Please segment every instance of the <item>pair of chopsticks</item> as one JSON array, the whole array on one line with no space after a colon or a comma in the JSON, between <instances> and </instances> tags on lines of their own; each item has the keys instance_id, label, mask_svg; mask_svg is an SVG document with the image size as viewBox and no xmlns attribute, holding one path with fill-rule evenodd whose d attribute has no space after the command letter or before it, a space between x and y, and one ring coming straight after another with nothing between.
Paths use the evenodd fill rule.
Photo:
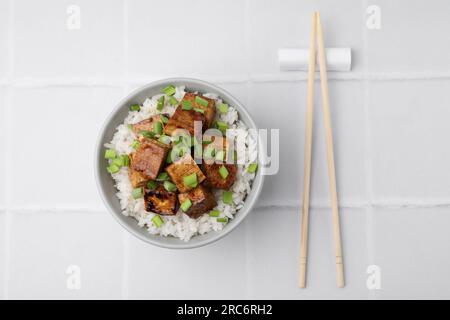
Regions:
<instances>
[{"instance_id":1,"label":"pair of chopsticks","mask_svg":"<svg viewBox=\"0 0 450 320\"><path fill-rule=\"evenodd\" d=\"M311 161L313 120L314 94L314 89L316 58L316 38L317 43L321 85L324 120L324 125L326 133L327 157L329 181L331 194L333 229L333 234L335 243L337 287L344 287L344 274L340 230L339 215L337 195L334 158L333 141L329 103L328 83L327 76L325 51L323 37L323 33L319 13L315 12L312 17L309 55L308 74L307 97L306 130L305 145L304 182L303 206L302 215L301 238L299 280L299 286L303 289L306 285L306 272L308 244L308 230L310 191Z\"/></svg>"}]
</instances>

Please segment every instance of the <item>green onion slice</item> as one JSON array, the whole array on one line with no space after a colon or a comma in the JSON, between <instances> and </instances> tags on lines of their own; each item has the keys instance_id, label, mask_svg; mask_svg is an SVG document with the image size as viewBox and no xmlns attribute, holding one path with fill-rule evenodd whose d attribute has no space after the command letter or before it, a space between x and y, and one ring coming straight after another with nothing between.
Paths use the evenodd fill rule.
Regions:
<instances>
[{"instance_id":1,"label":"green onion slice","mask_svg":"<svg viewBox=\"0 0 450 320\"><path fill-rule=\"evenodd\" d=\"M144 193L144 192L143 188L136 188L132 190L132 196L134 199L138 199L143 197Z\"/></svg>"},{"instance_id":2,"label":"green onion slice","mask_svg":"<svg viewBox=\"0 0 450 320\"><path fill-rule=\"evenodd\" d=\"M161 121L165 124L168 123L169 119L165 116L161 114L160 117Z\"/></svg>"},{"instance_id":3,"label":"green onion slice","mask_svg":"<svg viewBox=\"0 0 450 320\"><path fill-rule=\"evenodd\" d=\"M257 163L252 163L248 166L247 171L247 172L251 173L255 173L257 169L258 165Z\"/></svg>"},{"instance_id":4,"label":"green onion slice","mask_svg":"<svg viewBox=\"0 0 450 320\"><path fill-rule=\"evenodd\" d=\"M199 108L194 108L194 111L198 112L202 114L206 113L205 112L203 109Z\"/></svg>"},{"instance_id":5,"label":"green onion slice","mask_svg":"<svg viewBox=\"0 0 450 320\"><path fill-rule=\"evenodd\" d=\"M217 222L226 223L228 222L228 218L226 217L222 217L224 218L217 218Z\"/></svg>"},{"instance_id":6,"label":"green onion slice","mask_svg":"<svg viewBox=\"0 0 450 320\"><path fill-rule=\"evenodd\" d=\"M192 108L192 104L191 101L187 100L183 100L182 103L182 110L192 110L193 106Z\"/></svg>"},{"instance_id":7,"label":"green onion slice","mask_svg":"<svg viewBox=\"0 0 450 320\"><path fill-rule=\"evenodd\" d=\"M136 149L140 146L140 142L138 140L134 140L132 144L131 145L132 148Z\"/></svg>"},{"instance_id":8,"label":"green onion slice","mask_svg":"<svg viewBox=\"0 0 450 320\"><path fill-rule=\"evenodd\" d=\"M164 181L164 187L167 191L171 192L175 192L177 189L176 185L173 183L169 181Z\"/></svg>"},{"instance_id":9,"label":"green onion slice","mask_svg":"<svg viewBox=\"0 0 450 320\"><path fill-rule=\"evenodd\" d=\"M232 204L233 200L233 193L230 191L224 191L223 194L223 202L226 204Z\"/></svg>"},{"instance_id":10,"label":"green onion slice","mask_svg":"<svg viewBox=\"0 0 450 320\"><path fill-rule=\"evenodd\" d=\"M226 167L222 165L219 169L218 171L219 171L220 176L224 179L226 179L228 177L229 173Z\"/></svg>"},{"instance_id":11,"label":"green onion slice","mask_svg":"<svg viewBox=\"0 0 450 320\"><path fill-rule=\"evenodd\" d=\"M173 85L169 85L163 89L163 91L166 95L171 96L175 94L176 90L174 86Z\"/></svg>"},{"instance_id":12,"label":"green onion slice","mask_svg":"<svg viewBox=\"0 0 450 320\"><path fill-rule=\"evenodd\" d=\"M167 145L171 143L171 138L169 136L165 135L161 135L159 139L157 140L160 142Z\"/></svg>"},{"instance_id":13,"label":"green onion slice","mask_svg":"<svg viewBox=\"0 0 450 320\"><path fill-rule=\"evenodd\" d=\"M153 123L153 133L157 135L161 135L163 132L163 125L161 121L157 121Z\"/></svg>"},{"instance_id":14,"label":"green onion slice","mask_svg":"<svg viewBox=\"0 0 450 320\"><path fill-rule=\"evenodd\" d=\"M155 215L152 219L153 224L158 228L162 226L164 223L163 219L158 215Z\"/></svg>"},{"instance_id":15,"label":"green onion slice","mask_svg":"<svg viewBox=\"0 0 450 320\"><path fill-rule=\"evenodd\" d=\"M151 180L147 182L146 186L149 190L153 190L155 189L157 185L155 181Z\"/></svg>"},{"instance_id":16,"label":"green onion slice","mask_svg":"<svg viewBox=\"0 0 450 320\"><path fill-rule=\"evenodd\" d=\"M140 111L140 108L139 104L132 104L134 105L130 105L129 109L131 110L129 111Z\"/></svg>"},{"instance_id":17,"label":"green onion slice","mask_svg":"<svg viewBox=\"0 0 450 320\"><path fill-rule=\"evenodd\" d=\"M109 149L105 151L105 158L108 159L112 159L116 158L116 151L113 149Z\"/></svg>"},{"instance_id":18,"label":"green onion slice","mask_svg":"<svg viewBox=\"0 0 450 320\"><path fill-rule=\"evenodd\" d=\"M155 134L155 133L151 131L143 130L144 131L140 131L139 133L146 138L150 139L154 138Z\"/></svg>"},{"instance_id":19,"label":"green onion slice","mask_svg":"<svg viewBox=\"0 0 450 320\"><path fill-rule=\"evenodd\" d=\"M227 113L228 111L228 104L224 103L221 103L218 108L220 109L218 110L222 113Z\"/></svg>"},{"instance_id":20,"label":"green onion slice","mask_svg":"<svg viewBox=\"0 0 450 320\"><path fill-rule=\"evenodd\" d=\"M165 100L165 96L161 96L157 101L157 110L161 111L163 109Z\"/></svg>"},{"instance_id":21,"label":"green onion slice","mask_svg":"<svg viewBox=\"0 0 450 320\"><path fill-rule=\"evenodd\" d=\"M192 173L192 174L183 177L183 183L188 187L194 188L196 187L198 182L197 181L197 175L196 173Z\"/></svg>"},{"instance_id":22,"label":"green onion slice","mask_svg":"<svg viewBox=\"0 0 450 320\"><path fill-rule=\"evenodd\" d=\"M220 215L220 211L218 210L212 210L209 214L210 217L218 217Z\"/></svg>"},{"instance_id":23,"label":"green onion slice","mask_svg":"<svg viewBox=\"0 0 450 320\"><path fill-rule=\"evenodd\" d=\"M112 164L107 167L107 171L112 174L119 172L120 168L120 167L114 164Z\"/></svg>"},{"instance_id":24,"label":"green onion slice","mask_svg":"<svg viewBox=\"0 0 450 320\"><path fill-rule=\"evenodd\" d=\"M224 161L224 158L225 154L223 150L221 150L217 152L215 156L215 159L219 161Z\"/></svg>"},{"instance_id":25,"label":"green onion slice","mask_svg":"<svg viewBox=\"0 0 450 320\"><path fill-rule=\"evenodd\" d=\"M203 98L199 96L196 96L195 98L195 102L199 105L204 106L202 107L207 107L209 105L208 101Z\"/></svg>"},{"instance_id":26,"label":"green onion slice","mask_svg":"<svg viewBox=\"0 0 450 320\"><path fill-rule=\"evenodd\" d=\"M157 176L156 181L165 181L169 179L168 173L166 172L162 172Z\"/></svg>"},{"instance_id":27,"label":"green onion slice","mask_svg":"<svg viewBox=\"0 0 450 320\"><path fill-rule=\"evenodd\" d=\"M176 98L172 96L169 98L169 104L173 106L178 104L178 102Z\"/></svg>"},{"instance_id":28,"label":"green onion slice","mask_svg":"<svg viewBox=\"0 0 450 320\"><path fill-rule=\"evenodd\" d=\"M192 205L192 203L190 199L186 199L181 205L180 207L183 212L185 212L189 210L189 209Z\"/></svg>"}]
</instances>

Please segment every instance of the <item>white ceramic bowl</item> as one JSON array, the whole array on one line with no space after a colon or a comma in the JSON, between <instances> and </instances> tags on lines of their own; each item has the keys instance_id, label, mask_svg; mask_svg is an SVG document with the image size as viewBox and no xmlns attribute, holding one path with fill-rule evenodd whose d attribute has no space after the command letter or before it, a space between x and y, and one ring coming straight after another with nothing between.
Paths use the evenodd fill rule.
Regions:
<instances>
[{"instance_id":1,"label":"white ceramic bowl","mask_svg":"<svg viewBox=\"0 0 450 320\"><path fill-rule=\"evenodd\" d=\"M186 242L174 237L165 237L148 233L145 227L138 226L137 222L134 218L125 216L121 213L120 204L116 194L117 191L114 185L114 181L111 176L106 170L107 162L104 158L104 144L110 142L118 125L122 123L126 117L129 111L129 105L136 103L141 104L147 98L157 94L161 93L163 88L170 84L177 86L184 85L188 91L198 91L202 93L214 93L219 95L225 102L236 107L239 114L239 119L243 121L249 129L257 129L256 125L247 111L241 103L229 93L221 88L207 82L194 79L184 78L171 78L154 82L136 90L119 102L105 122L100 132L96 146L94 159L95 175L98 188L103 201L106 206L111 213L125 229L140 239L151 244L167 248L181 249L199 247L213 242L223 237L237 227L244 219L251 210L257 200L263 184L263 175L259 169L253 182L251 192L247 195L244 207L237 212L234 219L230 220L228 224L220 231L212 231L203 235L196 235ZM264 154L262 151L262 144L259 142L259 154Z\"/></svg>"}]
</instances>

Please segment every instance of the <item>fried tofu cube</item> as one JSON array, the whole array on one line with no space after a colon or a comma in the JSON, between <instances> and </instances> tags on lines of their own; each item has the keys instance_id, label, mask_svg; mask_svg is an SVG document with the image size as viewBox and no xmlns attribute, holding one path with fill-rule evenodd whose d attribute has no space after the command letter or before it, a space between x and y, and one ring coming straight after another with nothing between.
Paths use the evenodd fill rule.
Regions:
<instances>
[{"instance_id":1,"label":"fried tofu cube","mask_svg":"<svg viewBox=\"0 0 450 320\"><path fill-rule=\"evenodd\" d=\"M209 164L207 163L203 163L203 170L206 176L206 180L205 184L209 187L214 188L227 190L231 188L236 179L237 170L237 166L233 164L229 164L225 163L224 164L214 163ZM225 179L220 173L220 171L222 166L226 168L227 175Z\"/></svg>"},{"instance_id":2,"label":"fried tofu cube","mask_svg":"<svg viewBox=\"0 0 450 320\"><path fill-rule=\"evenodd\" d=\"M191 93L186 93L182 100L180 104L177 108L175 112L169 120L164 129L165 134L169 135L173 135L176 129L182 129L187 130L193 137L194 133L194 122L198 121L202 122L202 131L203 131L210 127L214 119L215 113L215 104L214 100ZM188 110L183 110L183 101L188 101L191 103L192 109ZM196 101L197 96L204 100L208 102L208 106L203 106ZM203 110L203 113L195 110L196 109Z\"/></svg>"},{"instance_id":3,"label":"fried tofu cube","mask_svg":"<svg viewBox=\"0 0 450 320\"><path fill-rule=\"evenodd\" d=\"M178 199L180 204L181 204L188 199L191 201L192 205L185 213L192 218L195 219L199 217L205 213L213 209L217 204L216 200L213 194L207 188L202 185L197 186L197 187L186 193L182 193L178 195Z\"/></svg>"},{"instance_id":4,"label":"fried tofu cube","mask_svg":"<svg viewBox=\"0 0 450 320\"><path fill-rule=\"evenodd\" d=\"M148 119L144 120L132 125L132 131L137 135L142 131L153 131L153 126L154 122L161 121L162 123L161 115L156 115L151 117ZM168 115L163 115L167 118L168 118Z\"/></svg>"},{"instance_id":5,"label":"fried tofu cube","mask_svg":"<svg viewBox=\"0 0 450 320\"><path fill-rule=\"evenodd\" d=\"M137 188L142 186L146 183L148 179L143 175L139 172L130 167L128 170L128 173L131 184L133 188Z\"/></svg>"},{"instance_id":6,"label":"fried tofu cube","mask_svg":"<svg viewBox=\"0 0 450 320\"><path fill-rule=\"evenodd\" d=\"M130 167L135 170L142 174L146 179L153 180L157 177L162 167L166 160L169 149L167 145L151 139L146 139L141 141L139 148L130 156L131 162Z\"/></svg>"},{"instance_id":7,"label":"fried tofu cube","mask_svg":"<svg viewBox=\"0 0 450 320\"><path fill-rule=\"evenodd\" d=\"M184 156L167 167L165 169L169 175L171 179L176 185L179 191L183 193L193 189L193 187L185 185L184 181L184 177L188 176L194 173L196 174L197 184L199 184L205 180L206 178L203 173L190 154L185 154Z\"/></svg>"},{"instance_id":8,"label":"fried tofu cube","mask_svg":"<svg viewBox=\"0 0 450 320\"><path fill-rule=\"evenodd\" d=\"M162 185L158 185L154 190L145 189L144 198L145 210L148 212L152 212L164 215L174 215L178 212L177 193L167 191Z\"/></svg>"}]
</instances>

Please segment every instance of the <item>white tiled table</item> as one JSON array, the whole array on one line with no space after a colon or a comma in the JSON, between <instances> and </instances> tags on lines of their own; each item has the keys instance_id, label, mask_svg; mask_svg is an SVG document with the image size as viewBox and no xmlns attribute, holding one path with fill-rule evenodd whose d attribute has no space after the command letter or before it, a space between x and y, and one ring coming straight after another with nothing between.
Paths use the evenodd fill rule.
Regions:
<instances>
[{"instance_id":1,"label":"white tiled table","mask_svg":"<svg viewBox=\"0 0 450 320\"><path fill-rule=\"evenodd\" d=\"M448 145L450 106L450 44L447 33L450 28L450 3L445 0L421 1L358 1L232 0L200 1L88 0L0 0L0 235L0 298L276 298L299 299L324 298L450 298L450 149ZM218 83L243 101L261 128L281 128L281 164L279 174L267 178L258 206L235 232L211 246L181 252L156 248L139 241L121 229L103 207L96 190L92 169L94 143L99 127L114 104L134 87L168 76L191 76ZM351 46L355 60L351 73L330 73L330 89L347 287L336 289L325 149L320 107L316 114L308 289L297 289L300 214L303 168L304 117L306 97L306 73L280 73L276 58L277 48L307 46L311 11L320 9L328 46ZM376 4L381 10L381 30L368 30L366 7ZM68 30L66 9L73 4L81 9L81 29ZM77 265L81 271L81 289L68 290L66 269ZM366 284L370 264L381 269L381 289L369 290ZM321 92L316 92L319 107Z\"/></svg>"}]
</instances>

